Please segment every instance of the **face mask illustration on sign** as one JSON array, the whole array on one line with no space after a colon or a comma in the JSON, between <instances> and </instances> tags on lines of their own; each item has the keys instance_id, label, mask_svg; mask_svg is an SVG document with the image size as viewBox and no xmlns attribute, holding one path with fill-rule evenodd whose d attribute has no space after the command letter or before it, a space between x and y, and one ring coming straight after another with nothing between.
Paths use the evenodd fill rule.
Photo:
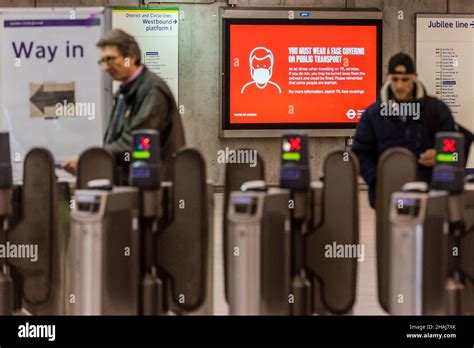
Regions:
<instances>
[{"instance_id":1,"label":"face mask illustration on sign","mask_svg":"<svg viewBox=\"0 0 474 348\"><path fill-rule=\"evenodd\" d=\"M267 89L271 89L281 94L282 92L280 86L276 83L271 80L273 70L274 60L274 56L272 51L264 47L255 47L251 52L249 56L250 72L253 81L248 82L242 87L241 94L244 94L248 88L255 85L259 90Z\"/></svg>"}]
</instances>

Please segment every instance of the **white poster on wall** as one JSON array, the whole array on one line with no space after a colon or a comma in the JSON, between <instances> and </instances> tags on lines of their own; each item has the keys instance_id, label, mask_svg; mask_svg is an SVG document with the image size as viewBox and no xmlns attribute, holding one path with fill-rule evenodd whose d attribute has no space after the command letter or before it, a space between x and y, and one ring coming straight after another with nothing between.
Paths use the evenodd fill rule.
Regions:
<instances>
[{"instance_id":1,"label":"white poster on wall","mask_svg":"<svg viewBox=\"0 0 474 348\"><path fill-rule=\"evenodd\" d=\"M474 15L424 15L417 15L416 24L416 64L419 77L426 87L429 94L443 100L449 107L456 121L474 133ZM474 168L474 145L469 153L468 168Z\"/></svg>"},{"instance_id":2,"label":"white poster on wall","mask_svg":"<svg viewBox=\"0 0 474 348\"><path fill-rule=\"evenodd\" d=\"M43 147L51 151L57 162L65 161L92 146L100 146L102 142L102 121L104 110L104 88L103 75L97 63L99 53L96 44L103 32L104 22L104 8L54 8L4 9L0 10L0 123L2 129L10 132L10 138L14 175L15 179L21 179L23 162L28 151L34 147ZM60 171L58 176L67 176L66 172Z\"/></svg>"},{"instance_id":3,"label":"white poster on wall","mask_svg":"<svg viewBox=\"0 0 474 348\"><path fill-rule=\"evenodd\" d=\"M153 72L162 78L168 85L176 100L178 100L178 52L179 12L178 8L114 8L112 16L112 27L124 30L131 35L135 37L140 47L142 54L142 62Z\"/></svg>"}]
</instances>

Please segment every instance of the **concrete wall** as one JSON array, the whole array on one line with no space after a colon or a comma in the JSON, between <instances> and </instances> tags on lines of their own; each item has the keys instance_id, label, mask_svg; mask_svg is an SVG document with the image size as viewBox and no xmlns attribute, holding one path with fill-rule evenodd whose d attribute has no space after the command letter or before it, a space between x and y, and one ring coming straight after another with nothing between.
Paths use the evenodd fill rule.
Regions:
<instances>
[{"instance_id":1,"label":"concrete wall","mask_svg":"<svg viewBox=\"0 0 474 348\"><path fill-rule=\"evenodd\" d=\"M210 4L189 3L198 1L189 0L182 3L157 3L153 6L179 6L184 13L184 17L180 24L180 56L179 67L180 71L179 104L184 106L184 113L183 117L188 143L199 148L205 156L208 166L208 177L220 186L223 182L224 165L216 162L217 151L226 147L236 148L245 146L255 148L265 160L267 179L272 183L278 182L279 154L280 141L276 139L218 139L219 115L219 87L218 83L219 71L219 30L218 13L219 7L227 5L227 1L220 1ZM248 6L259 7L300 6L322 8L376 8L383 11L383 49L384 71L387 61L392 54L403 51L413 55L415 49L414 34L416 13L474 13L474 1L470 0L238 0L238 6L244 7ZM144 2L139 0L0 0L0 7L32 6L91 6L98 5L115 6L119 5L138 6ZM327 153L334 149L343 147L345 143L344 138L315 138L310 140L310 154L313 171L313 178L317 178L321 175L322 163Z\"/></svg>"}]
</instances>

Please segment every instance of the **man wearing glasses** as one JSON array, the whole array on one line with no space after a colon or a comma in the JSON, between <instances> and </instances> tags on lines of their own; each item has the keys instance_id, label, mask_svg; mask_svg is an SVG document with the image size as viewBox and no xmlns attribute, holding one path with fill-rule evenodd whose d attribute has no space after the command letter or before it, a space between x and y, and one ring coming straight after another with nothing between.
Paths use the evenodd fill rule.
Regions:
<instances>
[{"instance_id":1,"label":"man wearing glasses","mask_svg":"<svg viewBox=\"0 0 474 348\"><path fill-rule=\"evenodd\" d=\"M171 157L185 142L183 129L179 113L173 95L164 81L145 67L141 62L141 50L133 37L121 30L115 29L106 33L97 44L101 51L101 57L98 63L114 80L121 82L121 86L115 96L115 103L104 138L104 148L110 151L114 156L118 167L117 178L118 184L127 185L129 154L132 144L132 131L138 129L155 129L160 132L161 150L161 156L165 165ZM64 164L64 169L75 175L77 167L77 159L73 159Z\"/></svg>"},{"instance_id":2,"label":"man wearing glasses","mask_svg":"<svg viewBox=\"0 0 474 348\"><path fill-rule=\"evenodd\" d=\"M391 58L388 65L388 78L380 91L379 100L366 109L357 126L352 148L359 158L361 174L369 187L369 203L374 209L375 203L376 167L379 156L387 149L400 146L407 148L413 152L418 159L418 180L427 182L431 181L432 168L435 163L436 152L434 148L434 136L437 131L455 131L456 127L451 113L447 105L437 98L428 96L424 87L417 78L412 57L400 52Z\"/></svg>"}]
</instances>

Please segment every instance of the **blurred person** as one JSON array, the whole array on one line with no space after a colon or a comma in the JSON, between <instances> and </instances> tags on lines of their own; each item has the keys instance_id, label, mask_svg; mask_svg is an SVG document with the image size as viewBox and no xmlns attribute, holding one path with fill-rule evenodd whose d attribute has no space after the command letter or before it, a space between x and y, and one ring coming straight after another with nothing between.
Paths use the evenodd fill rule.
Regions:
<instances>
[{"instance_id":1,"label":"blurred person","mask_svg":"<svg viewBox=\"0 0 474 348\"><path fill-rule=\"evenodd\" d=\"M154 129L160 132L161 156L164 166L165 178L168 169L166 165L174 153L185 144L184 132L176 102L169 88L163 80L144 66L141 61L141 52L137 42L132 36L121 30L115 29L104 34L97 44L101 55L98 64L110 75L113 80L121 82L120 88L115 95L115 102L104 138L104 148L113 154L117 166L116 183L120 185L127 185L130 154L133 139L132 131L140 129ZM63 168L71 174L76 175L78 158L74 158L64 163Z\"/></svg>"},{"instance_id":2,"label":"blurred person","mask_svg":"<svg viewBox=\"0 0 474 348\"><path fill-rule=\"evenodd\" d=\"M371 207L375 208L376 167L380 155L389 148L398 147L404 147L412 151L418 159L418 180L431 183L432 168L436 161L436 151L434 147L434 134L441 131L456 131L456 126L452 115L447 105L437 98L428 96L424 87L417 77L413 61L411 57L403 53L398 53L389 60L387 80L381 88L379 98L375 103L369 106L361 117L356 129L352 149L357 154L360 164L361 174L369 188L369 200Z\"/></svg>"}]
</instances>

